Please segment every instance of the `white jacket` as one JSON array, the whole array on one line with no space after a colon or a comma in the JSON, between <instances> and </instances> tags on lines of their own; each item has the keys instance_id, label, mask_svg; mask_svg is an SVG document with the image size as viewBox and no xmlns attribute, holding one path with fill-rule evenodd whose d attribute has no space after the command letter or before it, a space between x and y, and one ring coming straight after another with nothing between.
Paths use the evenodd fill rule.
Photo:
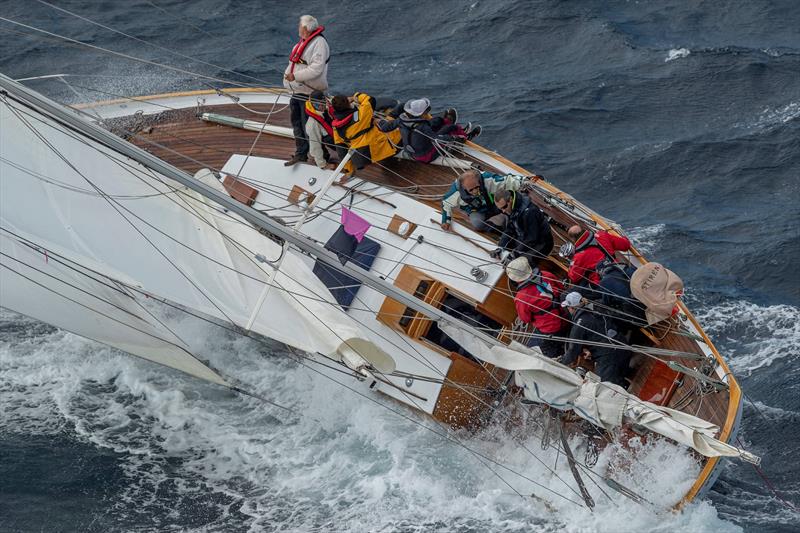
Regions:
<instances>
[{"instance_id":1,"label":"white jacket","mask_svg":"<svg viewBox=\"0 0 800 533\"><path fill-rule=\"evenodd\" d=\"M324 36L319 35L308 44L303 53L302 59L306 64L299 63L295 64L294 72L295 82L290 82L284 78L284 87L294 93L310 94L315 90L325 91L328 87L327 76L328 67L327 63L330 56L329 46ZM285 75L291 71L292 64L290 61L285 70Z\"/></svg>"}]
</instances>

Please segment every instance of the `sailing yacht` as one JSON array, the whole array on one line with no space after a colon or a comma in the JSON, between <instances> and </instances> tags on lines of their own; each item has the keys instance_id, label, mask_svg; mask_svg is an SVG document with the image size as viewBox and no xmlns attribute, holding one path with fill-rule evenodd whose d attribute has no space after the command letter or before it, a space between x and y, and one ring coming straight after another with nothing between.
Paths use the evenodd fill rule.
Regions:
<instances>
[{"instance_id":1,"label":"sailing yacht","mask_svg":"<svg viewBox=\"0 0 800 533\"><path fill-rule=\"evenodd\" d=\"M199 359L158 311L171 308L255 339L274 339L289 346L303 364L315 365L326 373L346 374L370 396L402 405L437 426L473 431L497 421L517 430L541 433L542 441L565 451L586 507L595 505L580 476L592 467L592 452L636 435L688 448L699 466L697 478L676 506L703 496L718 476L723 456L757 463L760 459L734 444L741 416L743 394L732 372L685 304L679 301L674 315L641 324L633 339L621 345L635 353L636 368L626 389L546 358L526 341L537 334L516 319L514 288L500 262L490 257L496 238L472 230L467 220L457 218L449 232L439 225L441 195L466 168L530 178L534 173L475 143L446 148L436 165L395 158L359 170L349 180L342 179L350 154L332 171L305 164L284 166L294 147L287 108L291 95L276 89L245 88L152 95L66 107L5 76L0 76L0 305L121 350L243 394L253 394L245 383ZM593 231L609 230L624 235L624 230L543 178L528 179L527 195L548 216L558 250L572 224ZM333 244L345 217L355 215L367 230L351 251L344 253ZM555 255L539 258L542 268L565 275L568 261ZM642 269L650 263L634 248L616 259ZM642 498L605 473L599 474L608 486L640 502ZM577 457L569 444L584 435L585 458Z\"/></svg>"}]
</instances>

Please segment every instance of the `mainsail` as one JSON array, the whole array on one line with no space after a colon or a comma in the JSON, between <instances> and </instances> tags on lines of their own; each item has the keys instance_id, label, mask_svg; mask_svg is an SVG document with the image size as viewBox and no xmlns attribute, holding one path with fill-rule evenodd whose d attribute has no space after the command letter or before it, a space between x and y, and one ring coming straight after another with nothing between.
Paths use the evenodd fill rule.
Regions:
<instances>
[{"instance_id":1,"label":"mainsail","mask_svg":"<svg viewBox=\"0 0 800 533\"><path fill-rule=\"evenodd\" d=\"M328 289L313 274L309 266L293 253L287 253L278 272L272 267L285 252L282 245L261 235L252 226L201 195L174 182L83 133L94 125L52 102L47 105L73 120L73 128L45 113L38 105L13 99L29 90L2 76L0 83L9 91L0 98L0 122L5 133L0 138L0 152L3 180L0 184L0 226L3 234L5 283L0 288L0 302L4 306L186 372L186 365L155 352L150 334L138 349L131 334L125 341L108 338L109 322L73 308L64 319L48 311L52 301L63 307L65 299L57 294L68 283L79 284L80 267L90 266L94 273L129 289L126 304L135 307L136 296L152 295L200 314L266 336L309 353L321 353L331 358L383 362L383 371L392 371L389 357L363 335L357 323L336 307ZM42 274L36 277L38 306L28 305L21 289L12 268L23 269L29 276L33 258L20 247L19 237L40 252L33 255ZM114 298L118 295L90 282L82 287L87 297ZM79 270L67 271L55 261L37 261L46 254L68 257ZM230 200L217 182L203 186ZM127 316L142 328L142 309ZM175 341L161 331L159 337ZM108 312L108 304L99 304Z\"/></svg>"}]
</instances>

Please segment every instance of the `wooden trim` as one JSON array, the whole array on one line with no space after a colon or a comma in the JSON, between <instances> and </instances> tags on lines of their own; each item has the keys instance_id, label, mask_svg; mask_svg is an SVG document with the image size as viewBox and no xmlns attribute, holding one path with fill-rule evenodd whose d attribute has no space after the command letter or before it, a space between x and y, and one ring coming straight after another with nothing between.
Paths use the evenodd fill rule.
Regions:
<instances>
[{"instance_id":1,"label":"wooden trim","mask_svg":"<svg viewBox=\"0 0 800 533\"><path fill-rule=\"evenodd\" d=\"M313 202L315 198L315 194L297 185L293 185L290 191L287 196L287 200L293 204L298 204L302 201L305 201L308 206Z\"/></svg>"},{"instance_id":2,"label":"wooden trim","mask_svg":"<svg viewBox=\"0 0 800 533\"><path fill-rule=\"evenodd\" d=\"M401 216L394 214L387 228L387 230L403 238L404 239L408 239L415 230L417 228L417 224L411 222ZM404 223L408 224L408 229L403 233L400 231L401 227Z\"/></svg>"},{"instance_id":3,"label":"wooden trim","mask_svg":"<svg viewBox=\"0 0 800 533\"><path fill-rule=\"evenodd\" d=\"M253 205L259 193L259 191L242 181L230 176L225 176L223 182L223 186L230 196L241 203L248 206Z\"/></svg>"}]
</instances>

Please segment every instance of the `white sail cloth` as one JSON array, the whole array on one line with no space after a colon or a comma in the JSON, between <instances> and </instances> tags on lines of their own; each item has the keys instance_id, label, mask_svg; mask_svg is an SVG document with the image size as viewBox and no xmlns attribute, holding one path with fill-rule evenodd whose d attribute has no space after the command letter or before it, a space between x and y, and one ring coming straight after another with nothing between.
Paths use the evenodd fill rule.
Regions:
<instances>
[{"instance_id":1,"label":"white sail cloth","mask_svg":"<svg viewBox=\"0 0 800 533\"><path fill-rule=\"evenodd\" d=\"M446 324L439 324L440 328L456 342L478 358L495 366L515 371L515 382L522 388L527 399L548 405L563 411L571 411L595 425L608 429L621 426L624 422L640 426L690 447L707 457L733 456L752 461L754 456L745 451L714 438L720 429L716 425L685 413L641 400L617 385L599 381L598 376L588 372L585 379L568 367L542 355L540 351L515 343L510 346L489 346L472 335Z\"/></svg>"},{"instance_id":2,"label":"white sail cloth","mask_svg":"<svg viewBox=\"0 0 800 533\"><path fill-rule=\"evenodd\" d=\"M91 271L78 267L62 255L52 255L55 246L51 244L46 248L33 248L7 233L0 233L0 305L74 333L103 343L140 357L181 371L201 379L225 386L231 385L220 376L189 353L188 347L170 331L152 319L121 284L116 284L112 279L125 277L118 273L103 272L101 265L91 264ZM81 258L84 265L92 262L86 258ZM135 283L126 279L126 286ZM50 249L50 255L43 250Z\"/></svg>"},{"instance_id":3,"label":"white sail cloth","mask_svg":"<svg viewBox=\"0 0 800 533\"><path fill-rule=\"evenodd\" d=\"M276 260L282 255L282 246L259 234L254 228L184 189L132 160L57 123L46 116L8 99L0 102L0 176L0 227L22 232L43 247L53 246L79 261L83 259L135 282L144 291L206 316L242 327L310 353L318 353L338 359L373 360L383 364L381 371L394 370L390 358L366 338L351 318L330 304L334 299L301 257L288 253L268 292L270 265L258 260ZM51 314L26 308L33 317L53 323ZM23 313L18 300L4 299L0 304ZM101 341L102 328L96 327L81 334ZM83 313L74 313L74 320L93 320ZM43 303L56 297L41 295Z\"/></svg>"}]
</instances>

